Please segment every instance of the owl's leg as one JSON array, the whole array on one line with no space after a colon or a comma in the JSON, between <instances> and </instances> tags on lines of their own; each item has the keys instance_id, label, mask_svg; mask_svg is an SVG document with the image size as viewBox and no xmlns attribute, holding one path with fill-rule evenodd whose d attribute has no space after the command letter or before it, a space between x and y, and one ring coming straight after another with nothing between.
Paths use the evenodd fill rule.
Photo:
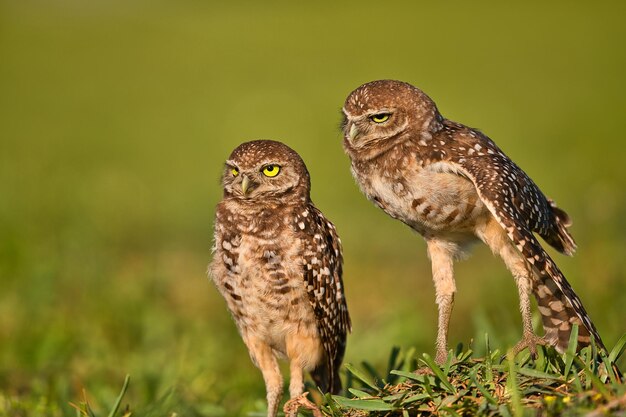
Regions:
<instances>
[{"instance_id":1,"label":"owl's leg","mask_svg":"<svg viewBox=\"0 0 626 417\"><path fill-rule=\"evenodd\" d=\"M498 225L493 224L486 229L486 233L481 237L494 253L500 256L513 276L518 290L522 320L523 335L522 340L515 345L512 350L515 355L527 348L534 359L537 355L537 345L546 345L545 339L537 336L534 332L532 325L532 315L530 298L533 288L533 273L526 263L524 258L511 242L503 229Z\"/></svg>"},{"instance_id":2,"label":"owl's leg","mask_svg":"<svg viewBox=\"0 0 626 417\"><path fill-rule=\"evenodd\" d=\"M311 410L314 417L322 417L321 413L315 404L310 401L307 397L308 393L304 391L304 382L303 369L306 364L315 363L320 360L321 354L321 346L317 338L296 334L294 334L286 339L287 351L287 355L290 361L290 383L289 388L290 396L290 400L285 403L283 410L287 417L297 417L299 407Z\"/></svg>"},{"instance_id":3,"label":"owl's leg","mask_svg":"<svg viewBox=\"0 0 626 417\"><path fill-rule=\"evenodd\" d=\"M302 365L297 360L292 360L290 364L290 400L285 403L283 410L285 413L286 417L297 417L299 408L304 408L310 410L314 417L323 417L316 405L307 398L308 392L304 392L303 375Z\"/></svg>"},{"instance_id":4,"label":"owl's leg","mask_svg":"<svg viewBox=\"0 0 626 417\"><path fill-rule=\"evenodd\" d=\"M532 315L530 297L533 287L533 272L528 268L522 255L510 244L505 244L499 253L513 276L517 285L520 302L520 310L522 317L522 323L523 333L522 340L515 345L512 350L515 355L527 348L533 358L537 358L537 345L546 345L545 339L537 336L534 332L532 325Z\"/></svg>"},{"instance_id":5,"label":"owl's leg","mask_svg":"<svg viewBox=\"0 0 626 417\"><path fill-rule=\"evenodd\" d=\"M261 370L266 387L268 410L267 417L275 417L278 410L280 400L282 396L283 382L278 363L276 358L270 346L259 339L254 337L244 337L244 340L249 349L250 355L255 365Z\"/></svg>"},{"instance_id":6,"label":"owl's leg","mask_svg":"<svg viewBox=\"0 0 626 417\"><path fill-rule=\"evenodd\" d=\"M290 383L289 388L290 398L294 398L302 394L304 390L303 373L302 365L293 359L290 364Z\"/></svg>"},{"instance_id":7,"label":"owl's leg","mask_svg":"<svg viewBox=\"0 0 626 417\"><path fill-rule=\"evenodd\" d=\"M440 365L445 363L447 359L447 339L449 323L454 301L454 296L456 289L453 273L453 269L454 249L448 244L434 239L427 241L428 252L431 262L433 279L435 287L436 301L438 308L438 330L436 342L436 351L435 362Z\"/></svg>"}]
</instances>

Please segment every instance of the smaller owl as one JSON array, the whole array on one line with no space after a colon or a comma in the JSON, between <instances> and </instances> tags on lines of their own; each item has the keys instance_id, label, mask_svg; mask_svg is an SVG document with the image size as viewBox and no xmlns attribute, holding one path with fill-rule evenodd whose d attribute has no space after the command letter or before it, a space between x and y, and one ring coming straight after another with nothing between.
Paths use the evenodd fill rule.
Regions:
<instances>
[{"instance_id":1,"label":"smaller owl","mask_svg":"<svg viewBox=\"0 0 626 417\"><path fill-rule=\"evenodd\" d=\"M313 204L310 198L310 177L304 162L294 150L279 142L267 140L257 140L242 144L234 150L226 162L222 176L223 196L216 209L213 259L209 267L209 275L225 300L254 364L261 370L267 390L268 416L276 416L284 384L276 358L286 358L290 367L289 401L284 410L289 415L296 415L298 406L314 407L304 396L303 371L309 371L314 381L323 392L337 393L341 388L339 370L345 350L347 334L351 327L342 280L342 248L335 228Z\"/></svg>"}]
</instances>

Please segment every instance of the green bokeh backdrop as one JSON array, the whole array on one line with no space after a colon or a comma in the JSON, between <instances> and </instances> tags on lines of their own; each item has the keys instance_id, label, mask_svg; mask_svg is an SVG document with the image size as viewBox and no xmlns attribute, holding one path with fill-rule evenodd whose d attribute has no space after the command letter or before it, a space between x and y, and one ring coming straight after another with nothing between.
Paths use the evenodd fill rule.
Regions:
<instances>
[{"instance_id":1,"label":"green bokeh backdrop","mask_svg":"<svg viewBox=\"0 0 626 417\"><path fill-rule=\"evenodd\" d=\"M0 0L0 410L41 410L51 416L69 413L68 401L79 401L83 386L97 411L110 405L126 373L133 377L126 401L140 413L176 410L183 415L231 415L262 408L264 389L222 301L204 273L210 258L214 207L221 195L218 180L224 159L239 142L263 137L284 141L300 153L311 171L313 200L337 226L345 249L345 284L354 327L345 360L382 364L393 344L432 352L437 318L430 269L422 239L369 204L354 185L339 134L340 109L347 94L362 83L383 77L409 81L430 94L446 117L483 129L572 217L579 251L573 259L554 254L610 347L626 330L626 188L624 120L626 113L626 3L569 1L519 3L446 1L256 2L160 1ZM495 347L505 349L516 341L521 331L515 286L505 267L484 248L476 246L473 258L457 265L457 301L451 325L451 343L477 341L488 331Z\"/></svg>"}]
</instances>

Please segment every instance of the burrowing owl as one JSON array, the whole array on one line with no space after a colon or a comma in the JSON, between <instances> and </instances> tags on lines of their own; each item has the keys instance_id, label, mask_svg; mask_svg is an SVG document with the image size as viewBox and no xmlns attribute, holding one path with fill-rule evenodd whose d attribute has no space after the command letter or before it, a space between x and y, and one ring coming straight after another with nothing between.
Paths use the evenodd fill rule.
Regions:
<instances>
[{"instance_id":1,"label":"burrowing owl","mask_svg":"<svg viewBox=\"0 0 626 417\"><path fill-rule=\"evenodd\" d=\"M261 370L267 388L268 416L276 415L283 385L276 357L286 357L290 365L289 393L292 399L303 394L303 370L310 371L314 381L322 391L336 393L342 388L338 372L345 350L347 333L351 327L342 280L342 248L335 228L313 204L310 198L310 178L305 164L296 152L282 143L268 140L258 140L242 144L234 150L226 162L222 178L223 198L216 208L214 256L208 272L226 302L255 365Z\"/></svg>"},{"instance_id":2,"label":"burrowing owl","mask_svg":"<svg viewBox=\"0 0 626 417\"><path fill-rule=\"evenodd\" d=\"M349 95L343 108L344 149L351 159L352 172L363 193L390 216L405 223L425 238L431 262L439 313L435 360L441 365L447 358L447 332L455 291L453 260L462 256L472 242L479 239L489 246L493 252L501 257L513 275L518 288L523 325L523 339L513 348L516 353L527 347L534 356L537 344L551 344L561 351L566 349L573 324L580 325L578 338L579 346L589 345L591 334L600 348L604 349L599 334L569 283L536 238L533 231L560 252L571 256L577 247L567 228L572 224L569 217L541 192L534 182L487 137L479 131L446 119L440 114L434 102L418 88L404 82L381 80L362 85ZM533 333L529 295L531 291L536 297L545 333L541 339Z\"/></svg>"}]
</instances>

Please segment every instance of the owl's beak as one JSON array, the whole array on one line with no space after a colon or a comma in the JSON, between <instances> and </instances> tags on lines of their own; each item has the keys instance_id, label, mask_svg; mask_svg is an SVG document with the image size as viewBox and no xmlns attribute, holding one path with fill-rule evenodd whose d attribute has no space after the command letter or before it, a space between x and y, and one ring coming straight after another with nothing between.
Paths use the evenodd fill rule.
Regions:
<instances>
[{"instance_id":1,"label":"owl's beak","mask_svg":"<svg viewBox=\"0 0 626 417\"><path fill-rule=\"evenodd\" d=\"M248 176L244 174L242 177L241 187L243 195L246 196L247 196L247 192L249 188L250 180Z\"/></svg>"},{"instance_id":2,"label":"owl's beak","mask_svg":"<svg viewBox=\"0 0 626 417\"><path fill-rule=\"evenodd\" d=\"M358 128L357 128L355 123L352 123L349 132L349 137L350 141L352 141L358 136L359 132Z\"/></svg>"}]
</instances>

